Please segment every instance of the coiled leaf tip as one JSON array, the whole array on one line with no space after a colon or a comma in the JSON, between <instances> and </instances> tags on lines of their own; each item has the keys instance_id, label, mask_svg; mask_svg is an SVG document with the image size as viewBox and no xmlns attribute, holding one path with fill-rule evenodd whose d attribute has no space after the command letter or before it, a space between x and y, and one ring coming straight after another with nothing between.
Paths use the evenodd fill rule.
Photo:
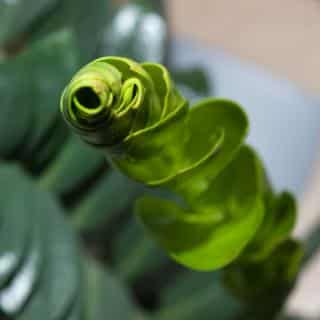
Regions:
<instances>
[{"instance_id":1,"label":"coiled leaf tip","mask_svg":"<svg viewBox=\"0 0 320 320\"><path fill-rule=\"evenodd\" d=\"M159 186L168 189L180 199L179 201L166 200L153 196L145 196L136 203L136 212L146 228L176 261L196 270L213 270L231 263L237 258L243 264L258 265L273 254L275 248L289 240L295 219L295 209L294 200L289 194L285 197L275 197L258 157L252 149L244 144L248 126L247 116L238 104L230 100L209 98L201 101L190 109L186 99L178 92L166 68L159 64L145 63L139 64L129 59L118 57L104 57L90 63L78 72L64 91L61 102L61 109L65 119L82 139L89 143L105 150L107 156L119 170L131 178L149 186ZM278 220L282 224L277 228Z\"/></svg>"}]
</instances>

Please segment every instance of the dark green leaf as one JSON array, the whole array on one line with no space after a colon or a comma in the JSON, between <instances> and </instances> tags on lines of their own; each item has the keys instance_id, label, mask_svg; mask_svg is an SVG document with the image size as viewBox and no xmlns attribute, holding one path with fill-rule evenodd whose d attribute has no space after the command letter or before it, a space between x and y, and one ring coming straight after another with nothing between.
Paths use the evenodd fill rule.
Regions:
<instances>
[{"instance_id":1,"label":"dark green leaf","mask_svg":"<svg viewBox=\"0 0 320 320\"><path fill-rule=\"evenodd\" d=\"M30 0L26 1L22 0L0 0L0 19L1 23L0 34L0 47L7 42L11 40L20 33L23 33L30 23L31 23L41 14L51 9L58 0Z\"/></svg>"},{"instance_id":2,"label":"dark green leaf","mask_svg":"<svg viewBox=\"0 0 320 320\"><path fill-rule=\"evenodd\" d=\"M27 250L30 250L29 245L31 235L32 225L35 221L33 219L32 212L33 210L32 203L28 201L28 197L27 193L28 189L28 184L24 183L20 178L21 172L17 170L12 174L7 170L7 167L1 166L0 169L0 185L5 186L1 191L0 198L1 198L0 203L1 216L0 225L0 288L4 285L12 274L18 268L25 256ZM16 201L16 194L19 194L19 201ZM20 213L23 209L27 214L23 215ZM15 233L11 231L15 229Z\"/></svg>"},{"instance_id":3,"label":"dark green leaf","mask_svg":"<svg viewBox=\"0 0 320 320\"><path fill-rule=\"evenodd\" d=\"M66 141L69 137L69 133L66 127L59 117L54 127L50 131L50 132L45 138L43 142L37 149L34 153L28 164L29 169L33 171L38 174L43 174L44 168L47 169L47 167L55 158L63 148Z\"/></svg>"},{"instance_id":4,"label":"dark green leaf","mask_svg":"<svg viewBox=\"0 0 320 320\"><path fill-rule=\"evenodd\" d=\"M37 25L33 36L36 38L42 37L51 32L66 28L73 30L75 35L77 46L81 59L81 63L85 63L94 58L98 48L99 43L102 41L103 30L109 20L109 6L110 0L94 0L90 1L90 5L87 0L60 0L58 5Z\"/></svg>"},{"instance_id":5,"label":"dark green leaf","mask_svg":"<svg viewBox=\"0 0 320 320\"><path fill-rule=\"evenodd\" d=\"M85 199L78 205L73 213L74 215L73 221L78 230L87 231L108 223L117 213L120 213L124 210L129 208L133 201L142 191L142 187L131 181L129 179L118 172L110 169L87 195Z\"/></svg>"},{"instance_id":6,"label":"dark green leaf","mask_svg":"<svg viewBox=\"0 0 320 320\"><path fill-rule=\"evenodd\" d=\"M205 70L199 67L192 67L188 69L173 70L172 75L173 79L177 82L177 85L185 97L192 101L209 96L211 94L210 89L210 84L208 76L205 71Z\"/></svg>"},{"instance_id":7,"label":"dark green leaf","mask_svg":"<svg viewBox=\"0 0 320 320\"><path fill-rule=\"evenodd\" d=\"M81 280L80 275L80 265L78 249L74 235L70 227L65 221L62 212L50 194L38 190L29 178L12 166L1 166L3 171L1 177L5 177L12 182L10 190L10 185L6 185L6 191L11 195L8 200L11 205L15 205L15 214L20 216L20 220L16 223L24 224L32 235L31 239L25 239L30 244L23 262L17 271L0 293L0 307L6 314L17 314L16 318L20 320L47 319L57 319L66 314L78 294L78 288ZM11 229L5 231L14 234L19 230L18 226L10 225ZM26 186L22 192L15 192L18 185Z\"/></svg>"},{"instance_id":8,"label":"dark green leaf","mask_svg":"<svg viewBox=\"0 0 320 320\"><path fill-rule=\"evenodd\" d=\"M13 59L5 63L0 64L0 93L2 101L1 105L2 115L0 125L0 152L3 157L11 154L19 147L19 151L23 157L32 157L35 150L41 144L47 133L53 126L59 116L58 107L59 96L62 89L77 65L75 52L72 43L72 35L68 32L64 31L52 35L44 40L33 45L20 55Z\"/></svg>"},{"instance_id":9,"label":"dark green leaf","mask_svg":"<svg viewBox=\"0 0 320 320\"><path fill-rule=\"evenodd\" d=\"M1 106L0 129L0 154L1 158L12 155L21 144L25 142L25 138L31 129L34 116L34 109L29 105L25 105L24 102L30 99L28 91L28 81L27 74L24 74L19 63L15 64L13 61L12 63L4 63L0 64L0 86Z\"/></svg>"},{"instance_id":10,"label":"dark green leaf","mask_svg":"<svg viewBox=\"0 0 320 320\"><path fill-rule=\"evenodd\" d=\"M24 104L29 110L33 108L34 116L31 132L26 142L26 145L23 151L24 157L33 157L33 153L46 137L50 129L53 129L56 122L59 118L57 110L59 103L59 95L64 85L71 76L72 73L78 65L77 59L71 33L64 31L51 35L47 38L37 43L26 53L21 56L18 61L19 65L15 66L20 73L22 69L24 73L29 78L28 83L29 96L28 100L21 101L20 104Z\"/></svg>"},{"instance_id":11,"label":"dark green leaf","mask_svg":"<svg viewBox=\"0 0 320 320\"><path fill-rule=\"evenodd\" d=\"M41 176L38 182L41 188L49 190L60 195L64 195L69 193L79 185L96 173L98 169L104 165L105 160L102 154L97 153L94 149L80 141L73 136L71 136L65 144L55 160L45 172Z\"/></svg>"},{"instance_id":12,"label":"dark green leaf","mask_svg":"<svg viewBox=\"0 0 320 320\"><path fill-rule=\"evenodd\" d=\"M121 283L114 278L115 277L103 271L100 266L92 262L86 267L87 273L86 275L87 281L85 292L86 292L87 306L84 318L86 320L103 320L107 319L118 320L141 320L145 319L138 309L131 301L127 291L123 288Z\"/></svg>"},{"instance_id":13,"label":"dark green leaf","mask_svg":"<svg viewBox=\"0 0 320 320\"><path fill-rule=\"evenodd\" d=\"M217 319L226 320L236 320L241 313L243 306L225 290L221 285L218 275L211 273L198 273L187 271L182 273L163 291L162 310L160 309L159 314L154 318L158 320L166 319L175 320L192 320L196 319L207 320Z\"/></svg>"},{"instance_id":14,"label":"dark green leaf","mask_svg":"<svg viewBox=\"0 0 320 320\"><path fill-rule=\"evenodd\" d=\"M119 277L127 281L132 282L147 273L155 270L166 263L168 259L162 250L148 237L146 235L140 223L134 219L130 219L130 221L126 224L117 237L113 240L114 262L113 268Z\"/></svg>"},{"instance_id":15,"label":"dark green leaf","mask_svg":"<svg viewBox=\"0 0 320 320\"><path fill-rule=\"evenodd\" d=\"M45 256L43 248L45 235L42 229L43 213L38 211L36 207L34 194L30 189L30 184L21 170L14 166L1 165L1 179L5 179L5 187L0 194L3 196L7 193L8 202L6 208L14 211L1 210L1 217L9 213L20 218L12 221L15 222L8 225L6 230L1 230L2 237L9 234L19 237L18 233L23 227L30 236L21 240L25 241L16 244L21 246L20 250L26 249L17 269L7 282L0 292L0 310L8 314L15 314L21 310L29 299L40 278L42 273L41 269L44 263ZM7 248L9 254L17 254L18 247L14 248Z\"/></svg>"}]
</instances>

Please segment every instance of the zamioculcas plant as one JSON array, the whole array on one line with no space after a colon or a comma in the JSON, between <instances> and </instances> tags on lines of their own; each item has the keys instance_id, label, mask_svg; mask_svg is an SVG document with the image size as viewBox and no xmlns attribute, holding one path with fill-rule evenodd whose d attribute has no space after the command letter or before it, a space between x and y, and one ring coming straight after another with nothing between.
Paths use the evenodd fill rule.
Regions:
<instances>
[{"instance_id":1,"label":"zamioculcas plant","mask_svg":"<svg viewBox=\"0 0 320 320\"><path fill-rule=\"evenodd\" d=\"M61 109L64 118L76 134L93 147L102 151L119 171L150 189L150 194L142 197L136 202L135 209L137 215L147 230L175 261L189 268L202 271L210 271L223 268L220 276L228 290L250 307L237 315L242 319L271 319L278 313L297 277L302 258L301 244L291 236L296 217L296 204L290 193L274 194L260 160L254 151L244 143L248 127L248 121L245 113L237 103L223 99L207 98L189 109L189 103L177 90L166 68L159 64L151 63L137 63L129 59L120 57L103 57L88 64L75 75L64 91L61 100ZM126 196L120 192L118 197Z\"/></svg>"},{"instance_id":2,"label":"zamioculcas plant","mask_svg":"<svg viewBox=\"0 0 320 320\"><path fill-rule=\"evenodd\" d=\"M213 229L227 231L228 222L237 222L235 215L244 216L235 208L246 204L239 204L238 198L226 200L218 195L236 195L237 186L245 180L249 183L241 192L247 194L246 207L255 202L248 196L258 194L251 189L254 170L245 179L239 178L231 191L229 178L222 182L208 205L191 211L193 203L200 204L194 199L188 204L182 190L173 190L174 175L186 162L185 156L178 161L173 157L171 182L158 188L145 188L144 183L136 183L107 164L102 153L96 151L96 146L84 143L66 127L57 107L62 89L73 74L83 65L98 56L109 55L123 55L141 61L156 61L166 65L180 92L191 100L212 94L205 71L193 66L180 70L172 62L168 44L170 40L163 0L92 0L88 6L88 0L0 0L0 257L0 320L168 320L204 320L273 319L284 302L293 280L284 280L290 275L287 268L290 258L284 253L293 254L287 231L291 220L286 208L293 204L289 195L273 196L271 190L263 192L264 216L257 232L250 240L248 232L248 243L235 260L214 272L195 272L176 263L143 231L142 225L132 214L133 200L150 189L153 195L168 199L161 204L172 208L171 201L179 211L166 210L160 222L159 216L140 211L141 217L150 216L149 228L173 255L182 248L191 254L205 245ZM206 121L195 129L204 130L201 136L194 136L194 146L187 142L188 128L184 137L160 147L158 142L166 141L164 128L175 111L186 121L200 111L190 111L184 106L178 107L181 98L178 93L176 103L172 103L174 95L163 99L166 91L175 92L170 84L160 80L166 72L159 66L159 75L145 71L145 80L141 85L136 80L126 83L123 106L133 115L142 110L139 127L154 126L161 128L157 144L149 144L150 157L162 155L160 148L172 157L175 148L189 146L193 151L189 162L194 162L206 145L211 145L216 150L208 162L203 151L203 164L213 164L226 143L226 134L234 131L216 128L213 121L208 118L212 131L207 136ZM315 256L320 242L319 226L306 238L305 263ZM195 213L210 217L213 203L223 218L227 206L229 215L222 221L213 228L213 221L196 223ZM234 151L217 172L236 172L236 159L248 149L235 147ZM171 239L166 234L165 223L175 217L184 219L178 221ZM221 244L219 254L224 257L235 242L226 243L227 237L219 237ZM144 112L151 98L154 104L154 118ZM140 88L144 88L141 98L146 103L135 109L139 102L135 98ZM174 108L158 113L164 104L164 99ZM148 209L147 202L159 201L153 199L141 201L141 208ZM179 254L179 262L190 265L185 256ZM123 142L128 135L122 127L123 136L115 137ZM190 219L186 219L182 210L190 209ZM114 75L125 74L116 65ZM192 259L192 268L199 268L197 259ZM197 236L194 224L203 229ZM243 176L250 167L246 160ZM257 212L249 217L260 220ZM174 128L179 121L173 121L169 127ZM282 320L297 319L281 315ZM189 234L184 233L186 221L188 226ZM208 250L211 257L217 250ZM156 79L163 84L154 86ZM191 182L186 188L197 186ZM126 79L121 75L121 86ZM145 147L141 156L147 156ZM187 241L182 246L181 237ZM113 109L118 101L110 104ZM187 151L176 155L188 155ZM213 182L219 181L219 173ZM120 89L115 82L115 91Z\"/></svg>"},{"instance_id":3,"label":"zamioculcas plant","mask_svg":"<svg viewBox=\"0 0 320 320\"><path fill-rule=\"evenodd\" d=\"M167 48L168 32L160 0L134 0L116 8L109 0L95 0L89 4L84 0L0 1L0 98L1 102L0 133L0 180L1 184L0 221L0 320L17 319L21 320L104 319L147 319L139 306L152 307L152 302L142 301L141 294L135 292L133 283L150 265L143 256L133 265L127 249L123 244L129 241L132 247L139 247L142 240L131 233L137 224L126 220L131 201L137 191L122 177L105 165L102 156L70 135L59 114L57 103L61 91L66 82L78 68L98 54L119 53L125 50L128 55L141 59L157 59L162 62L167 61ZM90 239L83 237L81 242L75 231L96 233L98 225L104 231L112 227L112 256L104 257L103 265L96 262L103 254L96 253L109 239L100 239L91 246ZM129 12L134 18L134 24L125 30L121 29L123 18ZM120 190L126 190L127 196L111 203L109 199L115 199ZM149 36L147 44L143 42L141 30L148 30ZM126 218L121 221L111 221L117 212ZM156 22L157 29L150 28L150 22ZM158 256L151 243L149 251ZM161 291L158 287L153 289L160 297ZM141 50L143 43L148 46L148 50ZM121 282L127 279L130 272L130 282ZM160 269L160 274L167 276Z\"/></svg>"}]
</instances>

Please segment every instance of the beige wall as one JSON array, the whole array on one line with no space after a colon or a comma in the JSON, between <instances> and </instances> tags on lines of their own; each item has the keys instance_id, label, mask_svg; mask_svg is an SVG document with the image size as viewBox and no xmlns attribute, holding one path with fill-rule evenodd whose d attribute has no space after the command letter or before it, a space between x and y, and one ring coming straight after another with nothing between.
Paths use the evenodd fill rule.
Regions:
<instances>
[{"instance_id":1,"label":"beige wall","mask_svg":"<svg viewBox=\"0 0 320 320\"><path fill-rule=\"evenodd\" d=\"M196 39L206 45L220 47L231 53L263 65L274 73L288 78L298 83L303 87L320 95L320 0L183 0L167 0L172 27L175 33ZM314 261L304 273L294 294L291 298L289 308L309 315L320 314L320 255L319 259ZM320 186L320 159L305 194L304 201L300 202L300 214L304 218L297 231L302 235L315 221L319 221L320 206L319 202Z\"/></svg>"},{"instance_id":2,"label":"beige wall","mask_svg":"<svg viewBox=\"0 0 320 320\"><path fill-rule=\"evenodd\" d=\"M266 66L274 72L297 82L304 87L320 93L320 0L246 0L167 0L173 30L178 34L192 37L208 45L221 47L232 53Z\"/></svg>"}]
</instances>

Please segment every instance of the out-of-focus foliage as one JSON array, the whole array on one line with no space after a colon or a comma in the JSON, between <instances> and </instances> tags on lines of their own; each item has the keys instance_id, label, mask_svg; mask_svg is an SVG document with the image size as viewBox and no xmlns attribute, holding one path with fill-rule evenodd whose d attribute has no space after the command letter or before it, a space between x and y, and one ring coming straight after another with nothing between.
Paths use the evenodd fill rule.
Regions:
<instances>
[{"instance_id":1,"label":"out-of-focus foliage","mask_svg":"<svg viewBox=\"0 0 320 320\"><path fill-rule=\"evenodd\" d=\"M107 0L98 0L93 2L66 0L27 1L23 0L0 0L0 90L2 115L0 122L0 178L3 189L1 193L0 230L0 314L18 319L106 319L145 319L127 288L116 279L117 274L124 279L122 270L135 266L135 271L131 271L131 285L148 269L148 252L158 252L144 235L137 233L132 239L130 231L136 224L127 220L133 199L141 192L141 188L110 169L101 155L68 133L57 108L61 90L74 72L84 63L98 55L112 52L117 55L129 42L128 55L140 55L140 60L152 60L158 58L160 63L167 57L168 31L161 1L130 2L120 7ZM135 43L143 45L143 37L137 38L137 29L127 28L121 40L112 28L126 22L118 19L122 12L127 12L133 5L139 14L135 22L140 29L149 32L148 45L149 50L139 50ZM93 234L95 229L112 231L109 236L98 240L85 241L86 253L81 247L80 242L72 229L72 225L81 232ZM148 251L140 255L139 264L131 263L126 250L121 245L126 238L137 253L142 240L146 240ZM115 276L92 259L91 245L99 247L98 256L107 254L109 264L114 270ZM125 189L126 197L118 197ZM167 261L162 254L160 261ZM159 26L164 29L158 35ZM105 249L105 240L109 243ZM127 257L128 265L124 267ZM156 261L152 263L156 269Z\"/></svg>"},{"instance_id":2,"label":"out-of-focus foliage","mask_svg":"<svg viewBox=\"0 0 320 320\"><path fill-rule=\"evenodd\" d=\"M27 1L21 0L0 0L0 19L1 23L0 34L0 48L4 45L17 40L16 38L24 34L33 22L42 15L44 15L54 7L58 2L58 0L31 0Z\"/></svg>"},{"instance_id":3,"label":"out-of-focus foliage","mask_svg":"<svg viewBox=\"0 0 320 320\"><path fill-rule=\"evenodd\" d=\"M1 185L6 187L1 190L1 231L0 272L1 277L0 308L2 312L15 318L23 320L46 319L104 319L108 317L114 319L137 319L140 313L121 284L110 274L102 270L99 265L81 253L79 242L69 223L67 223L64 211L59 205L53 195L38 188L31 179L17 166L0 164L0 179Z\"/></svg>"},{"instance_id":4,"label":"out-of-focus foliage","mask_svg":"<svg viewBox=\"0 0 320 320\"><path fill-rule=\"evenodd\" d=\"M165 20L165 13L162 1L136 0L128 4L127 6L118 8L113 19L107 29L105 34L104 51L108 51L110 55L118 55L125 56L142 61L156 61L160 62L165 60L167 54L168 38L168 27Z\"/></svg>"}]
</instances>

